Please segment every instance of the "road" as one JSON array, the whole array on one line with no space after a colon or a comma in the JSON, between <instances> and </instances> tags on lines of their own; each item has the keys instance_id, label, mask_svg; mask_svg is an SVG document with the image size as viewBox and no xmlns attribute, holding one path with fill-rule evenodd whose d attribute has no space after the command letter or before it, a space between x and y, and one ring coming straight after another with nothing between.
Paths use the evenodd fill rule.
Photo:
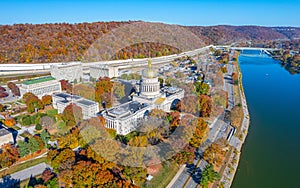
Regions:
<instances>
[{"instance_id":1,"label":"road","mask_svg":"<svg viewBox=\"0 0 300 188\"><path fill-rule=\"evenodd\" d=\"M51 65L60 64L62 63L46 63L44 64L4 64L0 65L0 76L5 76L19 74L23 74L42 73L49 73ZM121 69L124 68L132 68L133 64L135 66L146 66L148 63L148 58L143 58L145 59L131 59L123 60L103 61L86 63L82 63L83 69L87 70L90 66L101 65L111 65L109 66L119 65ZM181 57L186 56L194 56L203 51L207 50L211 47L213 47L213 45L209 45L192 51L184 52L180 54L158 57L152 58L152 65L169 62ZM79 62L71 62L68 64L74 64Z\"/></svg>"},{"instance_id":2,"label":"road","mask_svg":"<svg viewBox=\"0 0 300 188\"><path fill-rule=\"evenodd\" d=\"M41 163L41 164L36 165L25 169L20 171L4 177L0 179L0 187L6 188L13 187L14 187L20 182L30 178L30 177L34 177L41 174L46 168L50 168L50 166L45 163Z\"/></svg>"},{"instance_id":3,"label":"road","mask_svg":"<svg viewBox=\"0 0 300 188\"><path fill-rule=\"evenodd\" d=\"M177 179L172 182L173 184L169 187L176 188L186 187L189 188L195 188L199 184L201 177L201 173L208 163L205 160L201 159L195 159L193 165L187 165L180 175L176 175ZM231 126L229 124L224 122L224 112L221 116L217 117L217 119L211 126L209 135L208 140L204 143L202 147L199 148L199 152L201 155L205 149L205 148L218 139L226 136L226 130L228 126ZM224 90L228 92L228 108L229 110L233 108L234 104L234 87L232 81L231 76L234 71L234 67L232 63L233 62L229 62L227 66L227 72L224 76Z\"/></svg>"}]
</instances>

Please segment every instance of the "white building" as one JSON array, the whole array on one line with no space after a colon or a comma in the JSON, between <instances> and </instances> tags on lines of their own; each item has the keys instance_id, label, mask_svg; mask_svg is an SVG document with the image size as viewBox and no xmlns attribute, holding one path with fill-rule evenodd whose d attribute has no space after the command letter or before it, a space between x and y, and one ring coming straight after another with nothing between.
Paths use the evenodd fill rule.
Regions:
<instances>
[{"instance_id":1,"label":"white building","mask_svg":"<svg viewBox=\"0 0 300 188\"><path fill-rule=\"evenodd\" d=\"M21 97L25 94L25 93L30 92L34 94L40 98L45 95L50 95L57 92L61 92L61 83L57 80L51 76L47 76L45 77L41 77L25 81L19 86Z\"/></svg>"},{"instance_id":2,"label":"white building","mask_svg":"<svg viewBox=\"0 0 300 188\"><path fill-rule=\"evenodd\" d=\"M6 129L2 127L0 129L0 146L5 145L3 144L12 143L13 145L14 141L13 136L11 132Z\"/></svg>"},{"instance_id":3,"label":"white building","mask_svg":"<svg viewBox=\"0 0 300 188\"><path fill-rule=\"evenodd\" d=\"M64 109L70 104L73 103L82 108L83 119L88 119L94 117L96 117L98 112L99 112L99 105L97 102L82 98L82 97L65 93L57 93L52 95L53 105L54 108L58 109L58 113L63 113Z\"/></svg>"},{"instance_id":4,"label":"white building","mask_svg":"<svg viewBox=\"0 0 300 188\"><path fill-rule=\"evenodd\" d=\"M112 129L116 130L116 133L121 135L125 135L135 130L139 125L139 121L141 121L144 117L146 113L146 112L150 110L150 106L146 104L141 104L135 101L131 101L124 104L111 108L107 110L102 113L103 116L106 120L106 128Z\"/></svg>"},{"instance_id":5,"label":"white building","mask_svg":"<svg viewBox=\"0 0 300 188\"><path fill-rule=\"evenodd\" d=\"M106 66L101 66L97 65L95 66L91 66L90 69L90 76L97 79L101 77L107 77L111 78L120 76L119 75L118 72L118 67Z\"/></svg>"},{"instance_id":6,"label":"white building","mask_svg":"<svg viewBox=\"0 0 300 188\"><path fill-rule=\"evenodd\" d=\"M63 79L72 82L75 80L79 81L82 79L83 75L82 63L80 62L73 62L71 63L64 63L52 65L50 66L51 76L58 80L62 80Z\"/></svg>"},{"instance_id":7,"label":"white building","mask_svg":"<svg viewBox=\"0 0 300 188\"><path fill-rule=\"evenodd\" d=\"M184 90L176 88L166 88L163 90L160 89L160 83L157 76L155 71L152 68L152 63L150 59L148 63L148 68L143 72L143 76L140 85L140 92L136 95L133 96L133 101L111 108L101 113L106 120L106 128L108 128L116 130L117 134L125 135L135 130L140 125L140 121L145 117L146 112L156 108L161 109L165 111L170 111L172 105L174 101L182 99L184 96Z\"/></svg>"}]
</instances>

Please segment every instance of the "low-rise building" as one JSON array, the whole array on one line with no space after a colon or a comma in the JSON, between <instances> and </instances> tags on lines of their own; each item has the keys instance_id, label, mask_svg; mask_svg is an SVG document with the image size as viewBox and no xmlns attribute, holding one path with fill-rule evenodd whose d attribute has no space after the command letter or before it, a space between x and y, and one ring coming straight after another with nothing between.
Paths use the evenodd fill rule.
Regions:
<instances>
[{"instance_id":1,"label":"low-rise building","mask_svg":"<svg viewBox=\"0 0 300 188\"><path fill-rule=\"evenodd\" d=\"M71 63L63 63L59 64L51 65L50 69L51 71L51 76L58 80L63 80L61 79L67 80L71 82L75 81L75 80L79 81L82 79L83 75L82 63L80 62L73 62Z\"/></svg>"},{"instance_id":2,"label":"low-rise building","mask_svg":"<svg viewBox=\"0 0 300 188\"><path fill-rule=\"evenodd\" d=\"M146 113L146 112L150 110L150 106L146 104L142 104L138 102L134 101L131 101L126 103L106 110L102 112L102 114L106 121L106 128L112 129L116 130L116 133L121 135L125 135L135 130L139 125L139 121L141 121L144 117Z\"/></svg>"},{"instance_id":3,"label":"low-rise building","mask_svg":"<svg viewBox=\"0 0 300 188\"><path fill-rule=\"evenodd\" d=\"M58 113L63 113L64 109L70 104L73 103L82 108L83 119L87 119L89 118L96 117L98 112L99 112L99 105L97 102L82 98L82 97L65 93L57 93L52 95L53 105L54 108L58 109Z\"/></svg>"},{"instance_id":4,"label":"low-rise building","mask_svg":"<svg viewBox=\"0 0 300 188\"><path fill-rule=\"evenodd\" d=\"M91 66L90 69L90 76L97 79L101 77L108 77L110 78L117 77L119 76L118 71L118 67L106 66L102 66L96 65L98 66Z\"/></svg>"},{"instance_id":5,"label":"low-rise building","mask_svg":"<svg viewBox=\"0 0 300 188\"><path fill-rule=\"evenodd\" d=\"M2 146L4 144L10 143L14 143L14 141L12 133L3 127L1 127L0 130L0 146Z\"/></svg>"},{"instance_id":6,"label":"low-rise building","mask_svg":"<svg viewBox=\"0 0 300 188\"><path fill-rule=\"evenodd\" d=\"M45 95L50 95L54 93L61 92L61 83L57 80L51 76L47 76L45 77L41 77L33 79L28 80L23 82L19 87L21 96L22 97L25 93L30 92L39 97L40 98Z\"/></svg>"}]
</instances>

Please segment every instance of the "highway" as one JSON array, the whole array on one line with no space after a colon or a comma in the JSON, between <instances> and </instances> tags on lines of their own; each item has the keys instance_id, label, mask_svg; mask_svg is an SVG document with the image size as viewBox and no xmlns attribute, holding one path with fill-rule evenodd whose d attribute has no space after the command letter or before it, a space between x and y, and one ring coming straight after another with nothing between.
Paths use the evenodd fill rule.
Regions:
<instances>
[{"instance_id":1,"label":"highway","mask_svg":"<svg viewBox=\"0 0 300 188\"><path fill-rule=\"evenodd\" d=\"M63 63L45 63L43 64L0 64L0 76L14 75L18 74L22 74L45 73L49 73L51 65L60 65ZM142 59L132 59L122 60L102 61L96 62L82 63L83 68L84 70L88 70L90 66L101 65L105 65L119 67L119 69L125 69L142 66L146 66L148 63L148 58L144 58ZM192 51L184 52L180 54L177 54L166 56L152 58L152 64L154 65L159 64L163 64L184 56L188 56L192 57L203 51L207 50L211 47L213 47L213 45L209 45ZM77 64L79 63L77 62L69 62L68 65Z\"/></svg>"}]
</instances>

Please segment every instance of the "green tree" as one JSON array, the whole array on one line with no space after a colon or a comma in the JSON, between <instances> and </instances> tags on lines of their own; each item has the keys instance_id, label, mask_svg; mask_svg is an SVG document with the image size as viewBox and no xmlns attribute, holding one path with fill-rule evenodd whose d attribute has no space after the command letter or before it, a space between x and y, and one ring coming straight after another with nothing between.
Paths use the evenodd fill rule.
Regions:
<instances>
[{"instance_id":1,"label":"green tree","mask_svg":"<svg viewBox=\"0 0 300 188\"><path fill-rule=\"evenodd\" d=\"M207 188L209 184L210 183L211 183L215 181L220 179L220 175L215 171L214 170L213 165L209 164L210 165L207 165L203 171L202 176L200 181L200 185L204 188Z\"/></svg>"},{"instance_id":2,"label":"green tree","mask_svg":"<svg viewBox=\"0 0 300 188\"><path fill-rule=\"evenodd\" d=\"M210 88L209 85L203 82L195 82L194 85L195 85L195 89L198 95L205 94L203 95L207 95L209 91Z\"/></svg>"},{"instance_id":3,"label":"green tree","mask_svg":"<svg viewBox=\"0 0 300 188\"><path fill-rule=\"evenodd\" d=\"M28 149L32 152L30 153L34 153L38 151L39 149L39 142L34 137L30 137L29 140L28 145Z\"/></svg>"},{"instance_id":4,"label":"green tree","mask_svg":"<svg viewBox=\"0 0 300 188\"><path fill-rule=\"evenodd\" d=\"M28 147L28 143L27 143L24 141L20 140L19 142L18 140L18 146L20 153L20 157L22 157L27 155L31 152L30 151Z\"/></svg>"},{"instance_id":5,"label":"green tree","mask_svg":"<svg viewBox=\"0 0 300 188\"><path fill-rule=\"evenodd\" d=\"M44 130L40 133L40 137L41 139L44 143L45 147L47 146L48 142L50 139L50 134L45 130Z\"/></svg>"}]
</instances>

